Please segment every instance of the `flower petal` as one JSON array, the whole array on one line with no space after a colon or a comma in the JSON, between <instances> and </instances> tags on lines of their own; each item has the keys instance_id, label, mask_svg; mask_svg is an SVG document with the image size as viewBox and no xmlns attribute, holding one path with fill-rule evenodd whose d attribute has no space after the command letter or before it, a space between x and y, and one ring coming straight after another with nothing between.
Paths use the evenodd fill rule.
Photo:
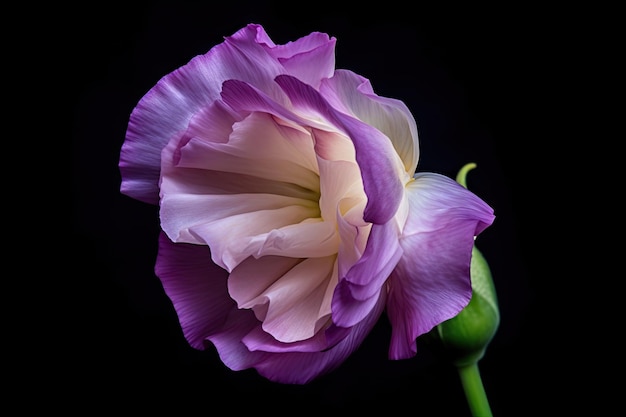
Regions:
<instances>
[{"instance_id":1,"label":"flower petal","mask_svg":"<svg viewBox=\"0 0 626 417\"><path fill-rule=\"evenodd\" d=\"M313 258L330 256L337 254L339 243L339 237L334 222L309 218L297 224L291 224L278 228L273 228L269 232L260 234L250 238L247 245L243 250L244 253L250 253L257 258L270 255L284 256L302 258Z\"/></svg>"},{"instance_id":2,"label":"flower petal","mask_svg":"<svg viewBox=\"0 0 626 417\"><path fill-rule=\"evenodd\" d=\"M250 352L239 349L241 337L236 334L227 333L221 334L217 337L210 337L220 352L230 348L228 357L221 357L225 364L232 368L240 367L239 362L250 356L255 356L259 358L254 365L260 374L272 381L288 384L306 384L314 379L335 369L341 364L358 348L377 322L384 309L384 297L380 296L375 302L368 315L360 322L349 330L348 334L330 348L320 352L299 352L277 353ZM231 349L236 348L236 352Z\"/></svg>"},{"instance_id":3,"label":"flower petal","mask_svg":"<svg viewBox=\"0 0 626 417\"><path fill-rule=\"evenodd\" d=\"M416 122L407 106L400 100L378 96L374 92L369 80L348 70L337 70L332 78L323 81L320 87L320 91L333 107L340 109L379 130L390 139L396 151L403 161L406 172L412 176L416 169L419 157L418 136Z\"/></svg>"},{"instance_id":4,"label":"flower petal","mask_svg":"<svg viewBox=\"0 0 626 417\"><path fill-rule=\"evenodd\" d=\"M239 308L253 308L259 320L263 321L263 329L279 341L289 343L312 338L326 323L330 314L329 301L323 300L327 294L330 299L328 287L336 283L335 255L325 257L309 258L304 260L287 258L283 260L278 257L265 257L257 260L249 259L233 270L229 282L230 294L237 302Z\"/></svg>"},{"instance_id":5,"label":"flower petal","mask_svg":"<svg viewBox=\"0 0 626 417\"><path fill-rule=\"evenodd\" d=\"M163 158L171 156L175 167L202 169L245 174L276 181L293 183L303 188L315 191L319 191L319 179L312 139L310 135L278 124L270 115L263 113L253 113L239 122L235 123L227 142L213 142L203 136L202 132L192 131L186 133L194 136L185 140L183 147L176 143L174 148L164 151ZM171 174L176 175L176 171L167 171L163 175Z\"/></svg>"},{"instance_id":6,"label":"flower petal","mask_svg":"<svg viewBox=\"0 0 626 417\"><path fill-rule=\"evenodd\" d=\"M185 337L192 346L197 349L205 349L205 340L210 333L220 330L230 311L236 309L236 305L229 296L227 289L227 283L228 273L211 261L210 251L208 247L188 244L173 244L165 234L161 233L159 237L159 248L155 270L156 274L160 279L167 295L172 301L180 322Z\"/></svg>"},{"instance_id":7,"label":"flower petal","mask_svg":"<svg viewBox=\"0 0 626 417\"><path fill-rule=\"evenodd\" d=\"M281 75L275 78L294 105L307 112L314 112L334 126L338 127L353 141L356 152L356 159L360 168L364 186L368 199L364 215L365 220L374 223L386 223L394 214L401 200L403 192L403 185L410 177L404 170L403 164L388 138L378 130L331 107L319 93L311 87L288 75Z\"/></svg>"},{"instance_id":8,"label":"flower petal","mask_svg":"<svg viewBox=\"0 0 626 417\"><path fill-rule=\"evenodd\" d=\"M287 71L277 57L287 60L299 53L317 55L312 51L320 47L320 56L328 56L329 52L323 48L332 48L334 41L316 35L275 52L276 57L269 53L274 45L260 25L249 24L203 55L196 56L188 63L162 78L139 102L131 114L124 143L121 150L119 166L122 177L121 192L139 200L152 204L158 204L158 188L161 151L172 137L179 136L187 127L192 116L219 97L222 84L226 79L235 79L251 83L280 102L285 97L273 80L276 76ZM328 71L326 63L318 76L325 77ZM304 69L310 78L314 76L309 69ZM289 65L296 68L295 61Z\"/></svg>"},{"instance_id":9,"label":"flower petal","mask_svg":"<svg viewBox=\"0 0 626 417\"><path fill-rule=\"evenodd\" d=\"M392 337L389 354L391 359L402 359L416 354L416 338L429 331L438 324L453 317L466 306L471 297L470 264L474 237L494 221L493 210L475 195L451 179L437 174L423 173L417 174L415 180L407 185L407 194L410 208L400 242L404 254L389 279L389 294L387 306L387 313L392 325Z\"/></svg>"},{"instance_id":10,"label":"flower petal","mask_svg":"<svg viewBox=\"0 0 626 417\"><path fill-rule=\"evenodd\" d=\"M284 226L297 225L303 221L319 221L320 214L318 205L320 184L311 136L279 123L266 114L253 113L236 124L228 140L213 142L204 137L202 128L189 129L193 138L170 142L163 152L161 190L161 226L173 241L211 245L214 261L229 271L249 255L273 254L277 247L288 247L296 257L304 250L313 246L321 257L335 251L338 243L333 230L319 226L315 233L301 234L299 240L296 235L311 228L309 224L297 226L300 230L287 229L271 232ZM258 136L263 136L265 146L258 146ZM180 142L185 144L179 149Z\"/></svg>"},{"instance_id":11,"label":"flower petal","mask_svg":"<svg viewBox=\"0 0 626 417\"><path fill-rule=\"evenodd\" d=\"M277 353L302 352L321 352L330 349L343 339L349 335L351 328L341 328L332 324L325 330L317 332L314 336L308 339L289 343L279 342L266 332L259 326L248 333L243 337L242 341L250 351L259 351Z\"/></svg>"},{"instance_id":12,"label":"flower petal","mask_svg":"<svg viewBox=\"0 0 626 417\"><path fill-rule=\"evenodd\" d=\"M386 281L402 255L402 250L399 245L396 224L393 220L384 225L373 224L363 256L359 260L348 272L345 277L339 277L339 281L334 294L332 303L333 321L339 326L349 327L354 325L364 318L369 312L378 296L383 290Z\"/></svg>"},{"instance_id":13,"label":"flower petal","mask_svg":"<svg viewBox=\"0 0 626 417\"><path fill-rule=\"evenodd\" d=\"M307 219L319 217L319 210L317 206L304 200L265 194L238 194L236 195L209 195L205 196L189 195L170 195L162 200L161 216L163 230L177 242L208 244L212 249L214 261L230 271L239 263L259 250L259 244L250 245L251 241L257 236L282 227L299 223ZM212 207L208 214L206 207Z\"/></svg>"},{"instance_id":14,"label":"flower petal","mask_svg":"<svg viewBox=\"0 0 626 417\"><path fill-rule=\"evenodd\" d=\"M327 342L318 337L317 345L294 343L290 344L264 343L256 338L260 335L268 336L259 329L261 324L250 310L239 310L226 291L226 271L211 263L209 249L205 246L172 243L165 234L161 234L158 259L156 270L167 294L172 300L179 317L184 334L191 346L198 349L205 349L207 340L214 344L223 363L234 371L255 367L262 376L279 383L304 384L334 369L346 360L359 346L377 322L384 309L384 297L379 298L368 316L356 326L348 330L331 327L325 335ZM245 344L255 345L259 347L273 345L277 353L259 350L250 351ZM301 346L301 351L293 351L294 345ZM311 351L319 346L324 345L325 349ZM279 345L285 348L281 352Z\"/></svg>"},{"instance_id":15,"label":"flower petal","mask_svg":"<svg viewBox=\"0 0 626 417\"><path fill-rule=\"evenodd\" d=\"M234 109L265 112L276 115L286 121L291 121L302 126L308 126L321 130L329 130L338 129L353 141L356 152L356 159L361 170L364 186L368 199L365 211L365 220L375 223L384 223L394 215L401 201L404 185L411 177L405 172L403 164L388 138L378 130L368 125L331 108L314 89L292 77L282 75L276 77L276 81L284 90L294 105L300 107L300 114L307 114L307 119L289 111L252 86L236 80L225 81L221 98Z\"/></svg>"},{"instance_id":16,"label":"flower petal","mask_svg":"<svg viewBox=\"0 0 626 417\"><path fill-rule=\"evenodd\" d=\"M309 85L318 88L322 80L331 77L335 69L335 50L336 38L331 38L326 34L318 32L314 32L309 35L292 42L272 48L268 53L277 58L289 73Z\"/></svg>"}]
</instances>

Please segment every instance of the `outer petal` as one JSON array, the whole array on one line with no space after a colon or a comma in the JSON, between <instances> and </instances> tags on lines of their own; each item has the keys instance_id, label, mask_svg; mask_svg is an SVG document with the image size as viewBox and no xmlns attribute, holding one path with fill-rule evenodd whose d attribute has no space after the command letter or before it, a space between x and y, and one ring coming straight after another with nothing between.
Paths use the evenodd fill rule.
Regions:
<instances>
[{"instance_id":1,"label":"outer petal","mask_svg":"<svg viewBox=\"0 0 626 417\"><path fill-rule=\"evenodd\" d=\"M289 351L293 344L282 344L273 342L275 351L249 350L246 344L260 348L273 345L267 341L267 334L260 329L261 324L250 310L239 310L228 296L226 282L227 272L210 262L209 247L187 244L173 243L162 233L159 242L159 253L156 270L167 294L172 300L179 317L183 332L190 345L198 349L205 349L209 340L214 344L223 363L234 371L255 367L261 375L275 382L295 384L304 384L334 369L346 360L360 345L381 316L384 308L384 297L379 298L367 317L356 326L350 329L328 328L326 341L318 337L308 348L303 343L301 351Z\"/></svg>"},{"instance_id":2,"label":"outer petal","mask_svg":"<svg viewBox=\"0 0 626 417\"><path fill-rule=\"evenodd\" d=\"M231 310L236 310L236 305L229 295L226 287L228 272L214 264L211 260L209 247L205 246L186 244L173 244L165 234L161 233L159 237L159 250L155 270L156 274L160 279L167 295L172 301L180 322L185 337L192 346L197 349L204 349L205 340L208 335L220 330L227 319ZM247 316L255 322L254 315L248 312Z\"/></svg>"},{"instance_id":3,"label":"outer petal","mask_svg":"<svg viewBox=\"0 0 626 417\"><path fill-rule=\"evenodd\" d=\"M260 374L272 381L291 384L305 384L320 376L333 370L345 361L360 345L379 319L384 309L384 297L381 296L375 303L369 314L357 325L350 329L346 337L341 339L339 343L326 350L317 352L293 352L283 353L249 352L240 341L249 333L245 327L240 328L236 326L230 327L224 332L210 336L210 340L214 343L217 348L221 358L226 365L235 370L248 368L251 363Z\"/></svg>"},{"instance_id":4,"label":"outer petal","mask_svg":"<svg viewBox=\"0 0 626 417\"><path fill-rule=\"evenodd\" d=\"M335 48L336 38L331 38L326 34L318 32L314 32L309 35L284 45L280 45L270 49L268 53L278 59L289 73L304 82L316 88L318 88L323 79L331 77L335 69Z\"/></svg>"},{"instance_id":5,"label":"outer petal","mask_svg":"<svg viewBox=\"0 0 626 417\"><path fill-rule=\"evenodd\" d=\"M195 57L187 64L162 78L140 101L131 114L125 141L121 150L119 165L122 177L121 192L139 200L153 204L158 204L158 186L161 151L172 137L179 136L186 128L192 116L219 97L222 84L226 79L236 79L250 83L280 102L284 96L273 80L276 75L289 72L280 61L298 60L298 54L316 58L324 57L324 64L318 74L312 73L310 69L304 70L294 61L288 65L298 74L305 74L308 80L326 76L335 41L321 35L312 35L272 54L267 52L276 47L261 26L251 24L242 29L203 55Z\"/></svg>"},{"instance_id":6,"label":"outer petal","mask_svg":"<svg viewBox=\"0 0 626 417\"><path fill-rule=\"evenodd\" d=\"M412 177L416 169L419 157L418 136L416 122L407 106L399 100L379 96L375 94L369 81L363 77L347 70L337 70L332 78L323 81L319 91L329 102L332 106L345 112L378 129L390 139L396 151L403 161L406 172Z\"/></svg>"},{"instance_id":7,"label":"outer petal","mask_svg":"<svg viewBox=\"0 0 626 417\"><path fill-rule=\"evenodd\" d=\"M441 322L453 317L466 306L471 297L470 262L474 238L494 221L493 210L475 195L451 179L438 174L425 173L416 175L416 179L407 186L409 208L408 217L400 241L404 254L390 277L387 311L393 329L389 354L391 359L401 359L413 356L416 352L416 337L425 333Z\"/></svg>"}]
</instances>

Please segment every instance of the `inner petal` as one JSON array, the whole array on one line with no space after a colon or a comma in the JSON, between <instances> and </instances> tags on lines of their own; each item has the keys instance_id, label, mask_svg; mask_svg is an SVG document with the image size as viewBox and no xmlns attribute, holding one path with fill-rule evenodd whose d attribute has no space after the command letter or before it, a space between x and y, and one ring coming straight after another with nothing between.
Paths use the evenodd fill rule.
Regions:
<instances>
[{"instance_id":1,"label":"inner petal","mask_svg":"<svg viewBox=\"0 0 626 417\"><path fill-rule=\"evenodd\" d=\"M263 329L281 342L289 343L310 338L325 324L330 313L330 298L333 292L328 290L336 285L336 271L335 267L336 255L324 257L303 259L279 257L264 257L260 259L249 258L233 271L229 278L229 292L240 308L252 308L263 323Z\"/></svg>"},{"instance_id":2,"label":"inner petal","mask_svg":"<svg viewBox=\"0 0 626 417\"><path fill-rule=\"evenodd\" d=\"M324 221L320 218L308 218L297 224L290 224L280 228L273 229L267 233L257 235L251 239L245 250L246 253L252 253L256 257L275 255L300 258L329 256L337 253L339 244L339 235L334 221Z\"/></svg>"},{"instance_id":3,"label":"inner petal","mask_svg":"<svg viewBox=\"0 0 626 417\"><path fill-rule=\"evenodd\" d=\"M235 124L227 142L217 142L210 135L205 136L201 128L190 130L187 134L192 136L181 141L181 145L176 166L182 168L195 168L244 174L282 182L290 182L314 191L318 191L319 181L312 139L308 132L290 127L276 121L270 114L255 112Z\"/></svg>"}]
</instances>

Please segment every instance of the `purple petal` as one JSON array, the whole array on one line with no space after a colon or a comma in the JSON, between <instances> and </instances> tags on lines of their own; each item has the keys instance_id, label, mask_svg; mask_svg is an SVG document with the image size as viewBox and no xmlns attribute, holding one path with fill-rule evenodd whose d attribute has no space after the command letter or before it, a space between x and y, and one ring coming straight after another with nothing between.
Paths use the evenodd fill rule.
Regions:
<instances>
[{"instance_id":1,"label":"purple petal","mask_svg":"<svg viewBox=\"0 0 626 417\"><path fill-rule=\"evenodd\" d=\"M474 237L494 221L493 210L475 195L451 179L438 174L424 173L416 175L416 180L406 187L410 206L407 221L399 243L405 253L390 277L387 311L393 329L389 354L391 359L402 359L416 354L416 338L440 323L457 315L467 304L471 298L470 263Z\"/></svg>"},{"instance_id":2,"label":"purple petal","mask_svg":"<svg viewBox=\"0 0 626 417\"><path fill-rule=\"evenodd\" d=\"M358 348L380 318L384 308L384 297L380 297L375 303L369 314L359 323L351 329L348 335L330 349L324 351L311 353L290 353L268 354L254 366L262 376L276 382L294 384L304 384L335 369L340 365Z\"/></svg>"},{"instance_id":3,"label":"purple petal","mask_svg":"<svg viewBox=\"0 0 626 417\"><path fill-rule=\"evenodd\" d=\"M337 70L332 78L323 81L319 91L335 109L341 110L374 127L379 130L390 139L396 151L404 163L404 167L407 173L412 176L416 169L419 157L418 136L416 122L407 106L400 100L378 96L374 92L368 79L347 70Z\"/></svg>"},{"instance_id":4,"label":"purple petal","mask_svg":"<svg viewBox=\"0 0 626 417\"><path fill-rule=\"evenodd\" d=\"M162 78L139 102L131 114L125 140L121 150L119 166L122 177L121 191L125 194L151 204L158 204L158 186L161 151L172 138L179 136L186 130L192 117L219 97L222 84L226 79L235 79L250 83L279 101L284 97L280 89L273 81L276 75L289 71L279 61L286 60L292 70L305 74L309 79L316 76L311 70L298 68L296 55L301 54L326 58L317 75L321 78L328 75L329 56L334 46L334 40L315 35L270 54L272 48L276 48L260 25L248 25L203 55L195 57L188 63Z\"/></svg>"},{"instance_id":5,"label":"purple petal","mask_svg":"<svg viewBox=\"0 0 626 417\"><path fill-rule=\"evenodd\" d=\"M224 364L233 370L241 370L253 367L263 376L274 382L289 384L305 384L335 369L345 361L362 343L379 319L384 309L384 297L380 296L369 313L361 322L349 330L332 327L327 331L327 347L330 342L337 342L329 348L319 351L312 351L320 339L289 344L280 345L278 341L271 343L258 326L252 326L247 320L237 319L238 315L229 315L228 319L224 324L222 332L210 334L209 339L215 346ZM257 350L251 351L247 347L254 349L268 348L268 351Z\"/></svg>"},{"instance_id":6,"label":"purple petal","mask_svg":"<svg viewBox=\"0 0 626 417\"><path fill-rule=\"evenodd\" d=\"M250 351L259 351L277 353L302 352L314 353L324 351L330 349L347 336L354 329L350 328L341 328L331 324L328 329L318 332L311 338L305 340L289 343L283 343L278 341L260 327L255 328L242 339L243 342Z\"/></svg>"},{"instance_id":7,"label":"purple petal","mask_svg":"<svg viewBox=\"0 0 626 417\"><path fill-rule=\"evenodd\" d=\"M335 69L335 48L336 38L329 39L328 35L316 32L293 43L289 43L281 47L277 47L271 53L275 56L280 56L279 60L286 69L288 74L292 75L305 83L317 88L319 87L323 79L332 77ZM284 52L289 52L289 56L281 57Z\"/></svg>"},{"instance_id":8,"label":"purple petal","mask_svg":"<svg viewBox=\"0 0 626 417\"><path fill-rule=\"evenodd\" d=\"M399 245L396 222L392 220L384 225L373 225L369 237L367 245L362 257L349 271L345 277L340 277L332 300L333 321L339 326L349 327L354 325L366 317L379 293L384 292L383 288L387 279L402 255L402 250Z\"/></svg>"},{"instance_id":9,"label":"purple petal","mask_svg":"<svg viewBox=\"0 0 626 417\"><path fill-rule=\"evenodd\" d=\"M197 349L203 349L206 338L212 333L221 329L231 310L236 310L236 305L229 295L227 289L228 272L214 264L211 260L210 250L207 246L172 243L163 232L159 237L159 248L155 270L163 285L165 292L172 301L180 322L185 337L192 346Z\"/></svg>"},{"instance_id":10,"label":"purple petal","mask_svg":"<svg viewBox=\"0 0 626 417\"><path fill-rule=\"evenodd\" d=\"M402 179L406 177L401 160L387 137L378 130L371 126L332 108L324 98L313 88L288 75L276 76L276 81L283 89L294 105L319 114L333 125L340 128L353 142L356 150L356 159L362 173L364 186L368 199L364 214L364 219L369 222L383 224L395 215L403 194L403 184Z\"/></svg>"},{"instance_id":11,"label":"purple petal","mask_svg":"<svg viewBox=\"0 0 626 417\"><path fill-rule=\"evenodd\" d=\"M384 297L380 297L363 321L351 329L344 329L333 326L309 340L294 343L284 344L271 339L261 328L261 324L250 310L239 310L227 292L227 272L211 262L208 246L172 243L163 232L159 239L159 254L155 270L162 282L166 293L171 299L178 315L186 340L196 349L206 349L209 341L214 344L222 361L231 369L237 371L255 367L261 375L275 382L294 384L304 384L338 367L358 348L378 320L384 309Z\"/></svg>"}]
</instances>

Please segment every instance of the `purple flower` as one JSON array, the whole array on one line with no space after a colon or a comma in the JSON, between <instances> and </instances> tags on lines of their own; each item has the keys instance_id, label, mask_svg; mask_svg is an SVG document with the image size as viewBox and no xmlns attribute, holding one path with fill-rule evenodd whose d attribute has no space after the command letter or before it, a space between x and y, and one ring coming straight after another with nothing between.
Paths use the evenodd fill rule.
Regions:
<instances>
[{"instance_id":1,"label":"purple flower","mask_svg":"<svg viewBox=\"0 0 626 417\"><path fill-rule=\"evenodd\" d=\"M334 51L336 39L316 32L284 45L276 45L260 25L250 24L207 52L162 78L139 102L132 113L120 157L121 193L160 207L161 233L155 271L177 312L184 336L193 348L204 349L214 344L224 364L234 370L253 368L273 382L304 384L338 367L361 343L385 311L392 326L389 356L392 360L415 356L417 337L460 312L471 300L470 263L474 238L494 221L493 209L454 180L434 173L415 173L419 154L416 122L403 102L375 94L368 80L350 71L335 69Z\"/></svg>"}]
</instances>

